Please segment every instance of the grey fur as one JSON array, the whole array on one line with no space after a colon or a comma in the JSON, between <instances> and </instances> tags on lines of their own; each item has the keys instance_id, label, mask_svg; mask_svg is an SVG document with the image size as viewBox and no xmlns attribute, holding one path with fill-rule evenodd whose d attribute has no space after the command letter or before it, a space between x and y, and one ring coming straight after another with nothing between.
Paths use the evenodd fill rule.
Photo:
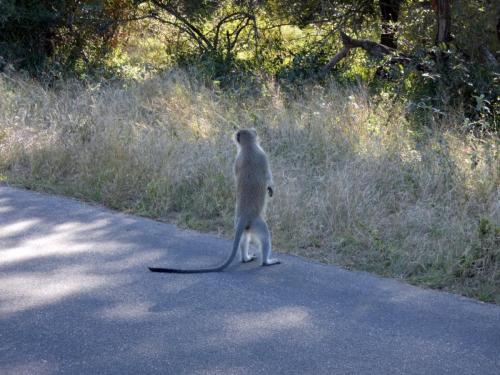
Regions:
<instances>
[{"instance_id":1,"label":"grey fur","mask_svg":"<svg viewBox=\"0 0 500 375\"><path fill-rule=\"evenodd\" d=\"M255 238L262 251L262 258L261 265L266 266L280 264L279 260L271 257L271 236L264 216L267 202L267 194L273 196L273 182L267 155L259 144L256 131L252 129L243 129L235 133L235 141L238 147L238 153L234 165L234 172L236 188L235 236L231 255L220 265L212 268L194 269L148 268L153 272L176 273L201 273L222 271L230 265L239 250L241 262L249 262L255 258L248 253L250 241Z\"/></svg>"}]
</instances>

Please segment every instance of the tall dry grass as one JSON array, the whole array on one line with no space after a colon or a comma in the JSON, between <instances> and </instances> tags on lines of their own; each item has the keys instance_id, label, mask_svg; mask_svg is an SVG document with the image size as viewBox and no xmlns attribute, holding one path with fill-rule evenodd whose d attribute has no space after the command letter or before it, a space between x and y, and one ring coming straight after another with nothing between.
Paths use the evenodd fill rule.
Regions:
<instances>
[{"instance_id":1,"label":"tall dry grass","mask_svg":"<svg viewBox=\"0 0 500 375\"><path fill-rule=\"evenodd\" d=\"M461 119L458 113L425 127L411 126L405 118L404 106L386 101L373 101L363 88L341 88L332 83L326 87L309 87L296 96L285 95L271 84L258 96L239 96L236 91L219 92L192 81L183 72L172 72L141 82L84 86L77 82L64 82L49 90L26 79L2 75L0 79L0 172L7 182L91 199L113 207L156 217L164 217L194 228L231 233L233 204L232 160L236 151L231 136L235 128L256 127L270 156L274 174L276 195L269 207L268 215L276 249L350 267L408 279L413 282L456 291L484 300L500 302L500 165L498 138L478 139L452 131Z\"/></svg>"}]
</instances>

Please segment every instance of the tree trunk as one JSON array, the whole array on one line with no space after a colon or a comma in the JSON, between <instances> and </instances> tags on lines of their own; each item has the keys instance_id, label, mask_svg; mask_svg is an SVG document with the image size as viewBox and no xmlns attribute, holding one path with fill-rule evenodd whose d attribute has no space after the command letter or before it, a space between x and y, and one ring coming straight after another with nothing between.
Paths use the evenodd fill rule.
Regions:
<instances>
[{"instance_id":1,"label":"tree trunk","mask_svg":"<svg viewBox=\"0 0 500 375\"><path fill-rule=\"evenodd\" d=\"M496 27L497 41L500 42L500 16L496 25Z\"/></svg>"},{"instance_id":2,"label":"tree trunk","mask_svg":"<svg viewBox=\"0 0 500 375\"><path fill-rule=\"evenodd\" d=\"M436 13L437 26L437 30L435 39L435 43L439 48L435 55L436 60L439 70L443 71L443 72L448 70L448 57L443 51L441 47L443 44L446 48L451 40L450 26L451 24L451 17L450 0L432 0L432 6Z\"/></svg>"},{"instance_id":3,"label":"tree trunk","mask_svg":"<svg viewBox=\"0 0 500 375\"><path fill-rule=\"evenodd\" d=\"M433 0L433 4L435 8L437 15L437 24L436 45L443 43L447 45L451 40L450 25L451 27L451 17L450 0Z\"/></svg>"},{"instance_id":4,"label":"tree trunk","mask_svg":"<svg viewBox=\"0 0 500 375\"><path fill-rule=\"evenodd\" d=\"M382 29L380 39L380 43L390 48L395 49L397 48L396 27L400 11L400 5L403 0L380 0L380 9L381 13Z\"/></svg>"}]
</instances>

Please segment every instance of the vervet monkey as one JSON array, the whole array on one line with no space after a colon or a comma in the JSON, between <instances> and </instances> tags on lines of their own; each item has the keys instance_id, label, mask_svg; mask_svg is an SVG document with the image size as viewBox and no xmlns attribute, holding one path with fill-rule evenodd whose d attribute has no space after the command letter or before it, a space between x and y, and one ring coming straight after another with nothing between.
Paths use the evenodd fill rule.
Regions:
<instances>
[{"instance_id":1,"label":"vervet monkey","mask_svg":"<svg viewBox=\"0 0 500 375\"><path fill-rule=\"evenodd\" d=\"M271 258L271 242L270 233L264 217L266 205L267 193L271 197L273 193L273 184L272 177L267 156L259 144L256 131L243 129L235 133L235 141L238 148L238 153L234 165L234 173L236 184L235 236L231 253L225 262L218 266L212 268L192 269L148 268L153 272L178 273L202 273L222 271L232 263L238 251L240 251L240 260L246 263L256 258L248 253L251 239L256 239L262 251L262 266L268 266L281 263L277 258Z\"/></svg>"}]
</instances>

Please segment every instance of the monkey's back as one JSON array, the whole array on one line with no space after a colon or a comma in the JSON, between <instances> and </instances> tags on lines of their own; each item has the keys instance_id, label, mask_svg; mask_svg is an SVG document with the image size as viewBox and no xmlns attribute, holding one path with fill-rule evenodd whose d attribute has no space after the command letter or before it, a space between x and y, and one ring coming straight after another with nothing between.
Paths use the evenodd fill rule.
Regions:
<instances>
[{"instance_id":1,"label":"monkey's back","mask_svg":"<svg viewBox=\"0 0 500 375\"><path fill-rule=\"evenodd\" d=\"M255 148L249 152L241 151L235 162L236 194L236 217L246 217L251 218L261 216L265 208L267 189L268 164L266 154L259 148Z\"/></svg>"}]
</instances>

